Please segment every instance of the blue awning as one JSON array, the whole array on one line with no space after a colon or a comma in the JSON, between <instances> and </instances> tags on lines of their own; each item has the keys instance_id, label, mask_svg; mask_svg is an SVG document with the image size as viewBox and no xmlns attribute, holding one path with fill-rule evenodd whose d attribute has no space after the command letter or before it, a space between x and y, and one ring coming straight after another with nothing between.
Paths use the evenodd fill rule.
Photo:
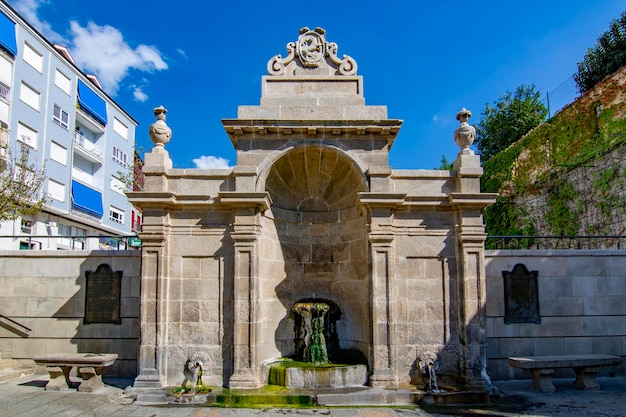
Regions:
<instances>
[{"instance_id":1,"label":"blue awning","mask_svg":"<svg viewBox=\"0 0 626 417\"><path fill-rule=\"evenodd\" d=\"M99 217L103 217L103 212L102 197L101 193L86 186L76 181L72 180L72 207L78 210L83 211L94 216Z\"/></svg>"},{"instance_id":2,"label":"blue awning","mask_svg":"<svg viewBox=\"0 0 626 417\"><path fill-rule=\"evenodd\" d=\"M88 112L104 125L108 124L107 123L106 103L96 93L80 80L78 80L78 100L80 107Z\"/></svg>"},{"instance_id":3,"label":"blue awning","mask_svg":"<svg viewBox=\"0 0 626 417\"><path fill-rule=\"evenodd\" d=\"M17 54L17 48L15 28L15 23L7 17L4 13L0 12L0 45L14 56L18 55Z\"/></svg>"}]
</instances>

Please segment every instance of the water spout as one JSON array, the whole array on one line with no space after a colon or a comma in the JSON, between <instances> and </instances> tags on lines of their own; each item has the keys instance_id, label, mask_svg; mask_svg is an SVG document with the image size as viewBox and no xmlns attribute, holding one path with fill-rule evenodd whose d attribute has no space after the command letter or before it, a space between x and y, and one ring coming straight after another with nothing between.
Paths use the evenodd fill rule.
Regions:
<instances>
[{"instance_id":1,"label":"water spout","mask_svg":"<svg viewBox=\"0 0 626 417\"><path fill-rule=\"evenodd\" d=\"M437 384L436 372L439 367L439 361L437 355L431 352L425 352L419 359L419 365L420 371L428 374L429 378L429 384L428 388L430 392L437 393L444 392L440 390Z\"/></svg>"},{"instance_id":2,"label":"water spout","mask_svg":"<svg viewBox=\"0 0 626 417\"><path fill-rule=\"evenodd\" d=\"M316 364L328 363L328 354L326 346L326 341L324 335L324 319L325 315L329 310L329 305L325 303L315 302L305 302L301 303L297 303L292 307L292 311L298 314L303 318L304 336L305 347L303 361Z\"/></svg>"}]
</instances>

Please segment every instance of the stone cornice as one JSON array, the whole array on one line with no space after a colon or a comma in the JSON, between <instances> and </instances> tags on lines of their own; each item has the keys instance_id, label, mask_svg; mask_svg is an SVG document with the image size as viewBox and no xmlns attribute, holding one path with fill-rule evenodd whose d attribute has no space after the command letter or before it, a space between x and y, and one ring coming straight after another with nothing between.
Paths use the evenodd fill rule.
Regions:
<instances>
[{"instance_id":1,"label":"stone cornice","mask_svg":"<svg viewBox=\"0 0 626 417\"><path fill-rule=\"evenodd\" d=\"M235 208L255 207L258 211L263 212L267 210L271 206L272 202L270 195L266 192L220 192L217 197L217 201L221 204Z\"/></svg>"},{"instance_id":2,"label":"stone cornice","mask_svg":"<svg viewBox=\"0 0 626 417\"><path fill-rule=\"evenodd\" d=\"M215 197L204 195L193 195L191 194L179 195L169 192L129 192L127 195L131 203L143 209L150 208L175 209L180 209L187 207L196 209L211 206L220 209L255 207L262 212L268 209L272 203L271 197L265 192L221 192Z\"/></svg>"},{"instance_id":3,"label":"stone cornice","mask_svg":"<svg viewBox=\"0 0 626 417\"><path fill-rule=\"evenodd\" d=\"M377 120L328 120L324 121L306 120L256 120L234 119L223 119L222 123L235 148L239 139L254 139L258 140L269 139L290 140L323 138L359 140L386 139L390 148L404 121L395 119Z\"/></svg>"},{"instance_id":4,"label":"stone cornice","mask_svg":"<svg viewBox=\"0 0 626 417\"><path fill-rule=\"evenodd\" d=\"M391 209L403 205L406 194L398 193L378 193L362 192L358 194L359 198L359 202L368 206L372 208L386 208Z\"/></svg>"},{"instance_id":5,"label":"stone cornice","mask_svg":"<svg viewBox=\"0 0 626 417\"><path fill-rule=\"evenodd\" d=\"M169 192L152 192L140 191L138 192L130 192L126 193L129 201L134 205L143 209L150 208L173 208L177 203L177 198L176 194Z\"/></svg>"},{"instance_id":6,"label":"stone cornice","mask_svg":"<svg viewBox=\"0 0 626 417\"><path fill-rule=\"evenodd\" d=\"M449 202L454 206L465 208L472 208L481 209L488 206L493 205L496 201L496 197L500 194L494 193L449 193L448 198Z\"/></svg>"}]
</instances>

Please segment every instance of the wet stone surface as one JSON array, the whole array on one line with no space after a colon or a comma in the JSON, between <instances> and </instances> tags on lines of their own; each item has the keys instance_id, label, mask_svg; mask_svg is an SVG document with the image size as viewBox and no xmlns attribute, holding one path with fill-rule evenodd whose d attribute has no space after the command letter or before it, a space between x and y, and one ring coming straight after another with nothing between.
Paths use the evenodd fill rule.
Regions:
<instances>
[{"instance_id":1,"label":"wet stone surface","mask_svg":"<svg viewBox=\"0 0 626 417\"><path fill-rule=\"evenodd\" d=\"M567 417L576 416L609 417L623 416L626 402L626 377L598 378L602 389L598 391L582 391L573 386L571 380L559 379L554 381L557 391L550 394L529 391L530 380L494 382L503 394L492 398L491 405L484 407L466 407L460 406L438 407L358 407L334 408L330 407L314 408L259 408L255 409L239 408L216 408L181 405L169 406L137 406L132 399L124 396L123 388L133 381L105 379L106 387L97 393L84 393L73 390L58 392L43 391L48 376L39 374L0 383L0 417L10 416L23 417L37 415L108 416L158 417L163 416L174 417L287 416L374 417L421 416L493 416L528 416L541 417L554 416Z\"/></svg>"}]
</instances>

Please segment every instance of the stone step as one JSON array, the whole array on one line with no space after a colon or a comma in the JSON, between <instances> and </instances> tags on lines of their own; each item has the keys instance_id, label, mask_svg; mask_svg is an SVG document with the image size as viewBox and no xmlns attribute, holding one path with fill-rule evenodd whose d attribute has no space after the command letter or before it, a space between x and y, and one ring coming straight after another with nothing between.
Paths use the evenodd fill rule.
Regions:
<instances>
[{"instance_id":1,"label":"stone step","mask_svg":"<svg viewBox=\"0 0 626 417\"><path fill-rule=\"evenodd\" d=\"M0 359L0 370L9 369L15 367L15 364L13 360L11 359Z\"/></svg>"},{"instance_id":2,"label":"stone step","mask_svg":"<svg viewBox=\"0 0 626 417\"><path fill-rule=\"evenodd\" d=\"M34 368L9 368L0 370L0 382L7 381L13 379L20 378L34 374Z\"/></svg>"},{"instance_id":3,"label":"stone step","mask_svg":"<svg viewBox=\"0 0 626 417\"><path fill-rule=\"evenodd\" d=\"M388 390L382 389L366 388L366 389L350 392L341 392L317 393L317 404L325 406L357 406L380 405L410 406L418 404L424 395L424 393L411 390Z\"/></svg>"}]
</instances>

